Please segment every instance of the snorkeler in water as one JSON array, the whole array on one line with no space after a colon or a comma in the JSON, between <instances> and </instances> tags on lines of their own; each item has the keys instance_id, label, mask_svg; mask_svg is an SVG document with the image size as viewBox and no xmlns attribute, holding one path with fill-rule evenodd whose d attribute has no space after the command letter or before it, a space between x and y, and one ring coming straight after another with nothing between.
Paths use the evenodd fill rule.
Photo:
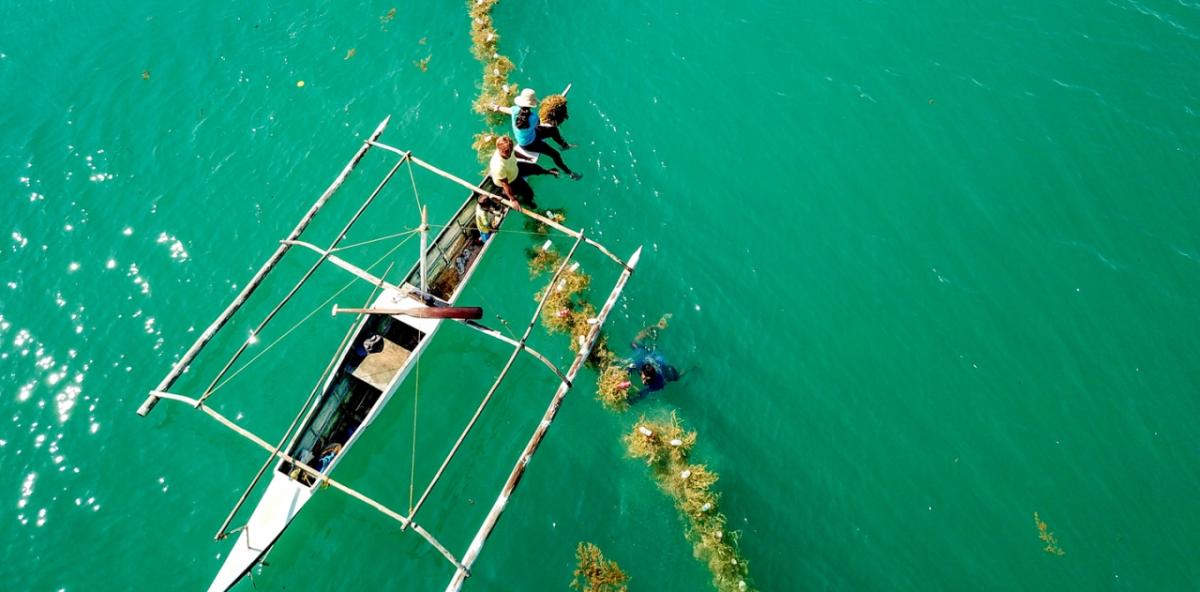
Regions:
<instances>
[{"instance_id":1,"label":"snorkeler in water","mask_svg":"<svg viewBox=\"0 0 1200 592\"><path fill-rule=\"evenodd\" d=\"M636 371L644 386L637 392L638 397L661 390L665 387L666 383L679 380L680 372L655 348L659 330L666 328L671 315L666 313L656 324L647 327L640 331L631 344L633 351L630 363L627 368L631 375Z\"/></svg>"}]
</instances>

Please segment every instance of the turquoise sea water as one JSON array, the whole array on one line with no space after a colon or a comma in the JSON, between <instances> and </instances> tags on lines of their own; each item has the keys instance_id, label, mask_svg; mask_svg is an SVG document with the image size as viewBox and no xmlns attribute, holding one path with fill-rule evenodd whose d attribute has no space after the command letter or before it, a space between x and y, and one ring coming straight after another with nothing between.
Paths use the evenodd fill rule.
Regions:
<instances>
[{"instance_id":1,"label":"turquoise sea water","mask_svg":"<svg viewBox=\"0 0 1200 592\"><path fill-rule=\"evenodd\" d=\"M570 581L576 542L595 541L632 576L633 590L706 590L710 576L692 556L677 513L619 441L639 415L673 410L700 435L695 457L721 474L722 505L762 590L1185 590L1200 586L1199 546L1200 238L1200 5L1187 0L1117 0L1101 3L802 3L755 0L737 5L502 2L494 12L503 50L519 67L512 80L547 93L573 82L567 161L585 175L579 182L538 179L539 200L624 255L645 244L645 256L608 328L617 345L666 312L675 315L660 344L686 376L622 416L595 403L590 373L573 390L466 585L473 590L563 590ZM329 6L298 3L193 4L0 1L0 450L0 581L11 590L197 589L208 585L230 543L210 540L264 455L199 413L167 402L143 420L133 412L174 361L255 271L382 117L393 116L385 140L470 179L480 170L468 145L481 124L469 110L478 76L462 4ZM335 476L395 508L407 509L413 474L418 494L510 350L450 325ZM323 491L289 529L254 582L262 590L442 589L453 569L419 539L338 492ZM314 309L318 313L213 396L214 407L273 441L282 432L346 328L322 304L349 279L334 269L319 273L251 353L257 355ZM555 387L543 367L522 361L419 518L456 554L462 554ZM535 306L522 252L533 241L516 232L503 235L463 298L519 328ZM295 252L176 389L195 394L313 259ZM400 232L417 223L411 187L404 171L348 242ZM375 154L310 228L313 242L327 243L388 164ZM417 174L419 197L441 221L462 201L462 191ZM1043 553L1032 513L1054 530L1065 556ZM582 258L598 286L610 285L616 273L594 254ZM414 240L380 265L408 269L417 250ZM568 360L562 338L538 334L534 346ZM367 263L382 257L395 241L347 252ZM356 306L370 291L354 285L334 302Z\"/></svg>"}]
</instances>

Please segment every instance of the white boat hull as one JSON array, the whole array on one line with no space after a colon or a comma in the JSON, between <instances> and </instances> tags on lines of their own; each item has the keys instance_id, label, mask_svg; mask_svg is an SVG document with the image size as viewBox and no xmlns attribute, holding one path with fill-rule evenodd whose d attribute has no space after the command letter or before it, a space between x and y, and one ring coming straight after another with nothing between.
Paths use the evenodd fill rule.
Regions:
<instances>
[{"instance_id":1,"label":"white boat hull","mask_svg":"<svg viewBox=\"0 0 1200 592\"><path fill-rule=\"evenodd\" d=\"M312 497L313 489L274 470L272 480L246 525L240 532L237 540L208 590L212 592L225 592L240 580L261 558L270 548L300 510Z\"/></svg>"}]
</instances>

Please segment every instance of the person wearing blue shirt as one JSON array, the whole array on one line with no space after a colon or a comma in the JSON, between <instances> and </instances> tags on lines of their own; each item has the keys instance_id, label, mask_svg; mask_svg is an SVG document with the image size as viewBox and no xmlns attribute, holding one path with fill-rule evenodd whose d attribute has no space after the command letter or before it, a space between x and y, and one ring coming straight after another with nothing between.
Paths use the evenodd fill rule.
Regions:
<instances>
[{"instance_id":1,"label":"person wearing blue shirt","mask_svg":"<svg viewBox=\"0 0 1200 592\"><path fill-rule=\"evenodd\" d=\"M665 327L670 315L665 315L657 324L647 327L638 333L631 344L632 352L630 363L627 368L631 375L637 371L643 385L636 396L640 397L663 389L667 383L679 380L680 374L676 368L667 362L665 358L656 348L657 331Z\"/></svg>"},{"instance_id":2,"label":"person wearing blue shirt","mask_svg":"<svg viewBox=\"0 0 1200 592\"><path fill-rule=\"evenodd\" d=\"M525 88L515 99L513 107L493 106L495 110L510 114L512 119L512 131L518 146L525 150L547 155L553 160L556 166L574 180L580 179L581 175L571 170L564 162L559 151L552 147L546 140L553 139L565 150L572 147L565 141L556 125L539 125L539 117L536 110L538 102L534 89ZM551 174L557 174L552 168Z\"/></svg>"}]
</instances>

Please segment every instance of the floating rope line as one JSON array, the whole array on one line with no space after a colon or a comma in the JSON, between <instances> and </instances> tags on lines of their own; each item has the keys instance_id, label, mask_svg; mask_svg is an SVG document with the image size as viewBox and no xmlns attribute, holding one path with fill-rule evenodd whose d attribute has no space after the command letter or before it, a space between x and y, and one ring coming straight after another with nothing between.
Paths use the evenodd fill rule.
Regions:
<instances>
[{"instance_id":1,"label":"floating rope line","mask_svg":"<svg viewBox=\"0 0 1200 592\"><path fill-rule=\"evenodd\" d=\"M625 438L629 456L645 459L658 486L674 499L677 508L689 523L684 536L692 543L695 556L706 564L712 574L714 587L721 592L750 592L748 564L738 549L739 532L726 530L726 517L718 509L718 494L711 489L719 477L703 464L689 464L688 455L697 438L696 432L685 432L673 410L668 420L653 422L641 418ZM564 271L562 280L555 279L549 288L552 298L542 315L543 324L550 333L563 332L570 334L572 349L576 349L583 335L589 334L595 309L588 301L590 276L574 266ZM626 366L627 362L610 350L604 337L600 335L588 361L598 370L597 397L610 411L620 412L628 409L631 384ZM531 276L539 276L565 261L548 241L544 247L535 249L529 263ZM655 331L666 328L667 315L648 330ZM544 292L534 298L545 298Z\"/></svg>"}]
</instances>

